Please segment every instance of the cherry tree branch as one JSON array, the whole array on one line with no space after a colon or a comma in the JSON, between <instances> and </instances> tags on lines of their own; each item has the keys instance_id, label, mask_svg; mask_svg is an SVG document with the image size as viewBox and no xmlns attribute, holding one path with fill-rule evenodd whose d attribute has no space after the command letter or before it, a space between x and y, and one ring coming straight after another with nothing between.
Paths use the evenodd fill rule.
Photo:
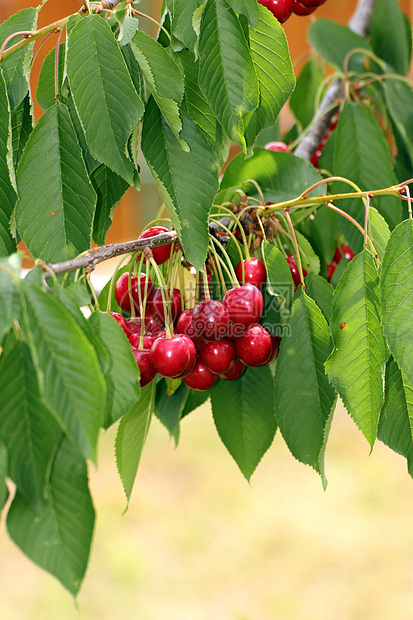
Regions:
<instances>
[{"instance_id":1,"label":"cherry tree branch","mask_svg":"<svg viewBox=\"0 0 413 620\"><path fill-rule=\"evenodd\" d=\"M314 117L315 122L294 151L295 155L309 161L316 149L322 137L325 133L330 123L331 119L344 95L344 87L342 79L335 79L328 88ZM348 27L357 34L364 37L368 34L376 0L359 0L354 13L348 23Z\"/></svg>"}]
</instances>

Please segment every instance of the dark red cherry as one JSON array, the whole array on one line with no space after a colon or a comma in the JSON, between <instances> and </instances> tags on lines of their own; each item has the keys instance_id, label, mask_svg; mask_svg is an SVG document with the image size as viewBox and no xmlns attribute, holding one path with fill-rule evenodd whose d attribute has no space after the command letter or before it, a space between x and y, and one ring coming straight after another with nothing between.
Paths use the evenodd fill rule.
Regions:
<instances>
[{"instance_id":1,"label":"dark red cherry","mask_svg":"<svg viewBox=\"0 0 413 620\"><path fill-rule=\"evenodd\" d=\"M226 307L229 313L231 320L235 325L247 327L252 324L257 323L261 320L263 311L263 298L261 293L256 286L247 283L239 287L228 290L223 299L223 303Z\"/></svg>"},{"instance_id":2,"label":"dark red cherry","mask_svg":"<svg viewBox=\"0 0 413 620\"><path fill-rule=\"evenodd\" d=\"M209 341L215 341L224 338L227 334L230 317L227 309L223 303L215 300L205 300L200 302L194 307L192 315L192 323L195 334L204 340Z\"/></svg>"},{"instance_id":3,"label":"dark red cherry","mask_svg":"<svg viewBox=\"0 0 413 620\"><path fill-rule=\"evenodd\" d=\"M178 334L171 338L157 338L153 344L150 350L151 359L153 366L158 374L164 377L176 378L182 374L187 368L190 362L193 357L194 351L196 356L196 349L194 344L188 337L183 334Z\"/></svg>"},{"instance_id":4,"label":"dark red cherry","mask_svg":"<svg viewBox=\"0 0 413 620\"><path fill-rule=\"evenodd\" d=\"M333 260L330 264L327 264L327 281L330 282L334 274L338 263Z\"/></svg>"},{"instance_id":5,"label":"dark red cherry","mask_svg":"<svg viewBox=\"0 0 413 620\"><path fill-rule=\"evenodd\" d=\"M264 147L265 149L277 152L291 152L288 146L284 142L280 141L274 141L267 143Z\"/></svg>"},{"instance_id":6,"label":"dark red cherry","mask_svg":"<svg viewBox=\"0 0 413 620\"><path fill-rule=\"evenodd\" d=\"M115 297L118 304L121 309L127 312L131 312L131 308L129 292L129 273L123 273L118 279L115 285ZM130 283L131 295L135 307L139 312L139 288L142 302L144 298L145 288L145 282L147 278L146 274L141 273L139 278L136 276L131 276ZM148 277L147 296L151 294L153 287L151 280Z\"/></svg>"},{"instance_id":7,"label":"dark red cherry","mask_svg":"<svg viewBox=\"0 0 413 620\"><path fill-rule=\"evenodd\" d=\"M162 293L164 291L164 292L166 298L167 308L171 310L169 315L174 323L182 311L181 296L179 289L172 289L172 295L170 290L166 290L159 287L154 292L149 303L149 307L151 314L160 325L165 325L165 310Z\"/></svg>"},{"instance_id":8,"label":"dark red cherry","mask_svg":"<svg viewBox=\"0 0 413 620\"><path fill-rule=\"evenodd\" d=\"M240 283L248 283L255 286L261 290L261 288L266 279L266 271L264 263L258 257L251 257L250 261L246 259L238 263L235 270L237 278ZM244 272L244 281L243 278L243 270Z\"/></svg>"},{"instance_id":9,"label":"dark red cherry","mask_svg":"<svg viewBox=\"0 0 413 620\"><path fill-rule=\"evenodd\" d=\"M269 358L271 353L272 347L271 337L268 331L261 325L252 325L247 329L246 333L235 341L236 354L243 363L248 366L259 366L265 364Z\"/></svg>"},{"instance_id":10,"label":"dark red cherry","mask_svg":"<svg viewBox=\"0 0 413 620\"><path fill-rule=\"evenodd\" d=\"M200 391L204 391L210 388L215 382L217 378L217 375L211 372L203 363L198 356L198 358L194 367L189 374L188 374L183 378L183 382L190 388L194 390Z\"/></svg>"},{"instance_id":11,"label":"dark red cherry","mask_svg":"<svg viewBox=\"0 0 413 620\"><path fill-rule=\"evenodd\" d=\"M170 256L172 243L169 244L152 248L153 257L155 261L158 265L162 264L168 260ZM159 235L170 231L166 228L162 226L154 226L142 232L138 239L145 239Z\"/></svg>"},{"instance_id":12,"label":"dark red cherry","mask_svg":"<svg viewBox=\"0 0 413 620\"><path fill-rule=\"evenodd\" d=\"M281 344L281 338L270 333L271 343L271 350L269 356L265 362L259 365L264 366L269 365L273 360L274 358L278 356L279 352L280 342Z\"/></svg>"},{"instance_id":13,"label":"dark red cherry","mask_svg":"<svg viewBox=\"0 0 413 620\"><path fill-rule=\"evenodd\" d=\"M129 332L126 321L125 317L119 313L115 312L110 312L111 316L113 317L123 330L127 336L129 336Z\"/></svg>"},{"instance_id":14,"label":"dark red cherry","mask_svg":"<svg viewBox=\"0 0 413 620\"><path fill-rule=\"evenodd\" d=\"M301 283L299 271L296 263L295 258L292 254L287 254L286 258L290 268L294 283L296 288ZM308 272L303 268L303 274L304 278L306 276Z\"/></svg>"},{"instance_id":15,"label":"dark red cherry","mask_svg":"<svg viewBox=\"0 0 413 620\"><path fill-rule=\"evenodd\" d=\"M352 260L355 256L355 254L352 250L348 245L341 245L341 250L344 256L348 261Z\"/></svg>"},{"instance_id":16,"label":"dark red cherry","mask_svg":"<svg viewBox=\"0 0 413 620\"><path fill-rule=\"evenodd\" d=\"M302 5L307 8L313 8L313 7L317 8L326 2L326 0L299 0Z\"/></svg>"},{"instance_id":17,"label":"dark red cherry","mask_svg":"<svg viewBox=\"0 0 413 620\"><path fill-rule=\"evenodd\" d=\"M242 375L244 371L246 366L245 365L241 360L237 359L234 364L232 368L228 371L219 375L220 378L224 380L232 381L237 379Z\"/></svg>"},{"instance_id":18,"label":"dark red cherry","mask_svg":"<svg viewBox=\"0 0 413 620\"><path fill-rule=\"evenodd\" d=\"M212 342L208 342L199 352L199 357L206 367L212 372L216 374L225 373L231 369L235 362L235 345L230 339L225 338L218 341Z\"/></svg>"},{"instance_id":19,"label":"dark red cherry","mask_svg":"<svg viewBox=\"0 0 413 620\"><path fill-rule=\"evenodd\" d=\"M281 23L285 22L292 14L292 9L294 0L258 0L258 2L267 8L278 20Z\"/></svg>"},{"instance_id":20,"label":"dark red cherry","mask_svg":"<svg viewBox=\"0 0 413 620\"><path fill-rule=\"evenodd\" d=\"M294 0L293 11L294 14L300 16L306 16L311 14L316 11L317 7L307 7L297 0Z\"/></svg>"},{"instance_id":21,"label":"dark red cherry","mask_svg":"<svg viewBox=\"0 0 413 620\"><path fill-rule=\"evenodd\" d=\"M195 333L192 322L192 318L193 310L189 309L183 311L178 317L176 324L175 331L177 333L181 333L187 335L194 343L198 350L205 342Z\"/></svg>"},{"instance_id":22,"label":"dark red cherry","mask_svg":"<svg viewBox=\"0 0 413 620\"><path fill-rule=\"evenodd\" d=\"M140 351L137 347L132 347L132 351L135 359L139 368L140 374L140 386L144 387L152 381L155 376L156 372L151 361L150 351L146 349Z\"/></svg>"}]
</instances>

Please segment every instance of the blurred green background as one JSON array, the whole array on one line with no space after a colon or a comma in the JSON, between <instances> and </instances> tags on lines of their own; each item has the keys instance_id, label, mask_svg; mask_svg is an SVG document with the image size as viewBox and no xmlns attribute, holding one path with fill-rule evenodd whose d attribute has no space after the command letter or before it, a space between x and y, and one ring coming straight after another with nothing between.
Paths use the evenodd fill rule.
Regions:
<instances>
[{"instance_id":1,"label":"blurred green background","mask_svg":"<svg viewBox=\"0 0 413 620\"><path fill-rule=\"evenodd\" d=\"M158 420L153 420L127 514L121 516L126 503L116 470L113 449L115 428L102 436L98 469L90 468L92 494L98 515L90 564L76 607L70 595L53 578L33 565L6 537L3 522L0 534L0 619L5 620L302 620L412 620L413 611L413 482L406 472L405 461L378 442L370 456L367 443L342 407L337 407L326 455L329 484L325 493L316 472L292 459L279 433L252 478L251 486L245 481L217 436L210 410L207 404L183 420L180 444L177 450Z\"/></svg>"}]
</instances>

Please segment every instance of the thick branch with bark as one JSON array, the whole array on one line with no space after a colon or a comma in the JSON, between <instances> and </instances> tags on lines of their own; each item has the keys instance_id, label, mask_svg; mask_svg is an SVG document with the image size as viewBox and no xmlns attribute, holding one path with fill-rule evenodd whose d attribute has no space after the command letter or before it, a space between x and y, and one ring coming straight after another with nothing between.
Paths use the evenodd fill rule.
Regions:
<instances>
[{"instance_id":1,"label":"thick branch with bark","mask_svg":"<svg viewBox=\"0 0 413 620\"><path fill-rule=\"evenodd\" d=\"M295 150L295 155L309 161L317 148L330 123L331 119L344 95L344 87L341 79L336 79L331 83L324 96L319 108L316 113L314 119L318 119L314 123ZM376 0L359 0L355 11L348 23L348 27L357 34L364 37L368 34Z\"/></svg>"}]
</instances>

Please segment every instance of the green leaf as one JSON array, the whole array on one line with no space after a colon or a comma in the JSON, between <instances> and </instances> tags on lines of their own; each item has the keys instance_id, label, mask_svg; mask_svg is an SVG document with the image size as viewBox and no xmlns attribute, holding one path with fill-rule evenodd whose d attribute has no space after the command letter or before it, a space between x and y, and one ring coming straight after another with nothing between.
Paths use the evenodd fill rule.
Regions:
<instances>
[{"instance_id":1,"label":"green leaf","mask_svg":"<svg viewBox=\"0 0 413 620\"><path fill-rule=\"evenodd\" d=\"M8 455L6 446L0 441L0 513L8 498L9 493L8 488L6 482L8 475Z\"/></svg>"},{"instance_id":2,"label":"green leaf","mask_svg":"<svg viewBox=\"0 0 413 620\"><path fill-rule=\"evenodd\" d=\"M375 208L371 207L369 208L370 228L370 234L375 248L378 254L380 260L382 261L387 244L390 237L390 230L388 225L386 221Z\"/></svg>"},{"instance_id":3,"label":"green leaf","mask_svg":"<svg viewBox=\"0 0 413 620\"><path fill-rule=\"evenodd\" d=\"M128 183L102 163L91 175L90 179L97 196L96 210L93 225L93 239L98 245L105 244L107 233L112 223L114 211L120 200L128 188Z\"/></svg>"},{"instance_id":4,"label":"green leaf","mask_svg":"<svg viewBox=\"0 0 413 620\"><path fill-rule=\"evenodd\" d=\"M260 17L260 7L255 0L228 0L228 3L236 14L240 14L246 16L251 27L255 28L257 24Z\"/></svg>"},{"instance_id":5,"label":"green leaf","mask_svg":"<svg viewBox=\"0 0 413 620\"><path fill-rule=\"evenodd\" d=\"M400 80L392 79L385 79L383 86L384 94L387 107L393 122L396 126L399 133L403 140L404 145L409 155L411 165L413 165L413 94L411 86ZM409 177L405 177L400 180L404 180Z\"/></svg>"},{"instance_id":6,"label":"green leaf","mask_svg":"<svg viewBox=\"0 0 413 620\"><path fill-rule=\"evenodd\" d=\"M314 214L313 219L308 218L300 224L300 229L323 262L329 264L333 258L337 244L337 240L341 232L340 223L341 225L341 219L339 215L325 205L320 205Z\"/></svg>"},{"instance_id":7,"label":"green leaf","mask_svg":"<svg viewBox=\"0 0 413 620\"><path fill-rule=\"evenodd\" d=\"M181 417L182 418L196 410L199 407L205 403L208 399L211 392L211 388L210 390L202 391L189 390L189 392L186 403L182 412Z\"/></svg>"},{"instance_id":8,"label":"green leaf","mask_svg":"<svg viewBox=\"0 0 413 620\"><path fill-rule=\"evenodd\" d=\"M322 312L327 322L329 322L331 314L333 297L333 287L328 283L326 279L311 272L305 277L306 294L315 301L317 305Z\"/></svg>"},{"instance_id":9,"label":"green leaf","mask_svg":"<svg viewBox=\"0 0 413 620\"><path fill-rule=\"evenodd\" d=\"M413 478L413 442L412 438L413 418L413 386L406 382L397 364L391 356L386 364L385 385L385 400L380 415L377 438L390 448L407 459L408 469L409 473Z\"/></svg>"},{"instance_id":10,"label":"green leaf","mask_svg":"<svg viewBox=\"0 0 413 620\"><path fill-rule=\"evenodd\" d=\"M94 525L94 510L88 487L87 467L84 461L67 440L62 442L52 466L50 480L47 491L47 495L40 512L34 512L21 493L17 492L9 510L7 518L7 527L10 537L30 559L53 575L75 596L78 592L87 567Z\"/></svg>"},{"instance_id":11,"label":"green leaf","mask_svg":"<svg viewBox=\"0 0 413 620\"><path fill-rule=\"evenodd\" d=\"M249 195L257 197L258 193L254 184L245 182L253 178L258 184L263 192L265 201L277 203L296 198L309 187L322 179L312 164L289 153L280 153L261 148L255 148L253 157L247 158L242 154L233 158L227 167L221 182L220 191L216 199L218 205L231 200L236 190L244 183L243 190ZM325 185L321 185L311 192L311 197L325 194ZM291 213L295 214L292 208Z\"/></svg>"},{"instance_id":12,"label":"green leaf","mask_svg":"<svg viewBox=\"0 0 413 620\"><path fill-rule=\"evenodd\" d=\"M374 52L393 67L397 72L403 75L407 74L409 67L409 36L411 38L411 28L409 33L405 27L403 14L398 0L376 0L373 14L370 26L370 38L372 47Z\"/></svg>"},{"instance_id":13,"label":"green leaf","mask_svg":"<svg viewBox=\"0 0 413 620\"><path fill-rule=\"evenodd\" d=\"M411 218L398 225L391 235L384 254L380 279L381 301L383 316L383 330L391 352L408 383L413 384L413 224Z\"/></svg>"},{"instance_id":14,"label":"green leaf","mask_svg":"<svg viewBox=\"0 0 413 620\"><path fill-rule=\"evenodd\" d=\"M168 395L168 387L166 381L163 380L157 383L155 406L155 413L174 439L176 447L178 445L180 430L180 420L186 404L190 390L183 382L172 395Z\"/></svg>"},{"instance_id":15,"label":"green leaf","mask_svg":"<svg viewBox=\"0 0 413 620\"><path fill-rule=\"evenodd\" d=\"M364 49L371 52L371 47L365 38L357 34L345 26L341 24L325 19L317 19L311 25L308 34L308 39L311 45L327 63L338 69L343 69L346 58L349 53L356 48L360 49ZM363 68L365 54L357 52L351 56L348 67L352 71L362 72Z\"/></svg>"},{"instance_id":16,"label":"green leaf","mask_svg":"<svg viewBox=\"0 0 413 620\"><path fill-rule=\"evenodd\" d=\"M255 110L259 103L259 93L257 77L248 44L242 27L234 11L230 8L225 0L208 0L202 16L199 43L199 84L216 117L232 140L246 150L246 144L244 135L246 114Z\"/></svg>"},{"instance_id":17,"label":"green leaf","mask_svg":"<svg viewBox=\"0 0 413 620\"><path fill-rule=\"evenodd\" d=\"M237 380L232 382L220 380L216 383L211 393L212 409L215 423L219 436L239 467L245 478L249 481L259 462L272 443L277 426L274 414L273 385L273 376L268 366L258 368L250 368Z\"/></svg>"},{"instance_id":18,"label":"green leaf","mask_svg":"<svg viewBox=\"0 0 413 620\"><path fill-rule=\"evenodd\" d=\"M108 24L100 16L88 16L70 30L67 59L67 70L71 90L81 122L84 128L87 143L94 158L109 167L131 185L134 183L135 171L133 163L129 160L125 152L128 140L144 111L143 104L136 92L131 80L125 61Z\"/></svg>"},{"instance_id":19,"label":"green leaf","mask_svg":"<svg viewBox=\"0 0 413 620\"><path fill-rule=\"evenodd\" d=\"M347 410L365 436L372 447L376 436L379 413L383 403L383 379L384 367L387 357L387 350L381 330L378 294L378 277L373 257L369 251L365 250L350 261L334 292L331 320L331 329L335 348L326 363L327 375L340 395Z\"/></svg>"},{"instance_id":20,"label":"green leaf","mask_svg":"<svg viewBox=\"0 0 413 620\"><path fill-rule=\"evenodd\" d=\"M11 163L11 119L6 87L2 72L0 71L0 257L9 255L16 250L16 243L11 234L10 227L10 221L17 197L11 181L9 166Z\"/></svg>"},{"instance_id":21,"label":"green leaf","mask_svg":"<svg viewBox=\"0 0 413 620\"><path fill-rule=\"evenodd\" d=\"M328 325L322 313L314 301L304 293L301 287L297 291L285 334L282 340L275 373L275 415L282 435L293 456L303 463L311 466L319 473L325 486L324 456L327 439L336 400L336 395L325 374L324 364L331 350L331 342Z\"/></svg>"},{"instance_id":22,"label":"green leaf","mask_svg":"<svg viewBox=\"0 0 413 620\"><path fill-rule=\"evenodd\" d=\"M86 138L83 127L77 112L74 101L72 96L69 96L66 104L70 115L71 121L79 143L88 174L91 175L96 168L101 164L92 156L88 145L86 141Z\"/></svg>"},{"instance_id":23,"label":"green leaf","mask_svg":"<svg viewBox=\"0 0 413 620\"><path fill-rule=\"evenodd\" d=\"M167 0L166 5L170 12L171 16L171 34L185 45L189 50L193 50L197 39L195 31L192 24L193 15L196 9L201 5L203 0Z\"/></svg>"},{"instance_id":24,"label":"green leaf","mask_svg":"<svg viewBox=\"0 0 413 620\"><path fill-rule=\"evenodd\" d=\"M29 348L25 343L17 341L14 347L7 354L0 356L0 389L2 396L0 408L0 437L9 450L9 474L26 499L35 509L39 509L42 503L48 477L50 460L62 438L62 430L41 399L36 371Z\"/></svg>"},{"instance_id":25,"label":"green leaf","mask_svg":"<svg viewBox=\"0 0 413 620\"><path fill-rule=\"evenodd\" d=\"M255 27L249 31L252 60L257 74L259 87L259 104L257 109L249 115L245 133L247 144L252 146L260 132L266 128L274 126L281 110L293 90L295 83L295 79L290 57L286 36L283 28L276 18L262 6L256 3L260 17Z\"/></svg>"},{"instance_id":26,"label":"green leaf","mask_svg":"<svg viewBox=\"0 0 413 620\"><path fill-rule=\"evenodd\" d=\"M203 269L209 240L208 235L207 218L218 187L218 176L216 156L204 134L187 114L183 113L183 121L182 138L190 145L191 153L184 152L153 100L148 102L143 122L142 139L142 151L153 175L184 249L187 260L199 270Z\"/></svg>"},{"instance_id":27,"label":"green leaf","mask_svg":"<svg viewBox=\"0 0 413 620\"><path fill-rule=\"evenodd\" d=\"M32 255L53 263L70 258L89 248L91 241L91 232L96 200L96 196L87 173L68 110L63 104L57 103L43 114L28 140L17 171L17 179L19 198L16 207L16 217L17 229Z\"/></svg>"},{"instance_id":28,"label":"green leaf","mask_svg":"<svg viewBox=\"0 0 413 620\"><path fill-rule=\"evenodd\" d=\"M340 115L337 131L334 160L334 174L351 180L363 190L387 187L398 183L394 172L389 149L379 124L370 111L355 103L346 103ZM399 198L392 196L382 196L373 198L372 204L386 220L391 230L402 220L402 206ZM361 224L364 225L365 208L362 199L350 199L340 200L340 208L347 212ZM361 251L363 243L363 236L348 220L342 220L343 231L349 244L355 252ZM342 192L352 191L348 185L343 183L335 183L333 191Z\"/></svg>"},{"instance_id":29,"label":"green leaf","mask_svg":"<svg viewBox=\"0 0 413 620\"><path fill-rule=\"evenodd\" d=\"M66 433L85 457L95 461L98 436L103 416L106 389L95 351L82 331L70 314L56 299L34 286L28 285L24 287L28 319L34 347L32 351L41 382L41 391L46 404L54 414Z\"/></svg>"},{"instance_id":30,"label":"green leaf","mask_svg":"<svg viewBox=\"0 0 413 620\"><path fill-rule=\"evenodd\" d=\"M19 321L21 310L21 305L18 287L18 280L20 277L22 257L16 253L7 258L0 259L0 305L1 309L0 316L0 346L8 331L12 328L14 321Z\"/></svg>"},{"instance_id":31,"label":"green leaf","mask_svg":"<svg viewBox=\"0 0 413 620\"><path fill-rule=\"evenodd\" d=\"M294 284L289 266L283 253L275 246L264 240L262 247L262 253L267 275L267 286L269 293L277 298L279 307L281 312L290 308L294 292Z\"/></svg>"},{"instance_id":32,"label":"green leaf","mask_svg":"<svg viewBox=\"0 0 413 620\"><path fill-rule=\"evenodd\" d=\"M11 111L13 111L21 102L29 91L29 81L30 65L34 43L30 43L19 50L14 51L6 58L1 60L1 65L5 81L7 86L7 90ZM34 8L26 8L14 14L7 20L0 24L0 47L8 37L17 32L36 30L38 9ZM10 47L21 40L20 36L9 41L6 49Z\"/></svg>"},{"instance_id":33,"label":"green leaf","mask_svg":"<svg viewBox=\"0 0 413 620\"><path fill-rule=\"evenodd\" d=\"M300 251L302 266L307 272L312 271L316 274L318 274L320 270L320 261L318 257L315 253L310 243L305 236L301 234L297 229L295 232Z\"/></svg>"},{"instance_id":34,"label":"green leaf","mask_svg":"<svg viewBox=\"0 0 413 620\"><path fill-rule=\"evenodd\" d=\"M139 399L122 419L119 424L115 443L116 465L124 488L128 503L129 503L132 490L135 480L143 449L147 436L154 409L155 396L156 390L156 382L152 381L149 385L141 389L141 395Z\"/></svg>"},{"instance_id":35,"label":"green leaf","mask_svg":"<svg viewBox=\"0 0 413 620\"><path fill-rule=\"evenodd\" d=\"M103 372L106 383L106 395L103 425L106 429L122 416L127 413L134 403L138 400L140 392L139 379L139 370L133 355L129 341L123 331L111 316L101 312L93 312L88 321L106 351L109 367Z\"/></svg>"},{"instance_id":36,"label":"green leaf","mask_svg":"<svg viewBox=\"0 0 413 620\"><path fill-rule=\"evenodd\" d=\"M316 97L323 78L323 75L318 62L315 56L311 56L302 69L297 79L295 88L290 98L289 103L290 108L295 117L300 124L302 128L307 127L312 120L316 111L315 105L316 101Z\"/></svg>"},{"instance_id":37,"label":"green leaf","mask_svg":"<svg viewBox=\"0 0 413 620\"><path fill-rule=\"evenodd\" d=\"M20 160L24 148L33 129L33 125L32 104L30 94L28 94L19 105L14 110L11 117L12 135L13 161L16 168Z\"/></svg>"},{"instance_id":38,"label":"green leaf","mask_svg":"<svg viewBox=\"0 0 413 620\"><path fill-rule=\"evenodd\" d=\"M120 46L124 46L130 43L137 31L139 26L139 22L137 18L127 15L124 16L123 19L119 19L119 10L117 13L117 17L119 21L120 29L118 37L118 42Z\"/></svg>"},{"instance_id":39,"label":"green leaf","mask_svg":"<svg viewBox=\"0 0 413 620\"><path fill-rule=\"evenodd\" d=\"M39 106L44 110L46 110L55 104L61 97L65 66L66 45L64 41L59 47L58 62L58 74L57 81L58 89L56 94L55 75L55 67L56 53L55 49L51 50L43 62L39 77L38 86L36 92L36 99Z\"/></svg>"}]
</instances>

